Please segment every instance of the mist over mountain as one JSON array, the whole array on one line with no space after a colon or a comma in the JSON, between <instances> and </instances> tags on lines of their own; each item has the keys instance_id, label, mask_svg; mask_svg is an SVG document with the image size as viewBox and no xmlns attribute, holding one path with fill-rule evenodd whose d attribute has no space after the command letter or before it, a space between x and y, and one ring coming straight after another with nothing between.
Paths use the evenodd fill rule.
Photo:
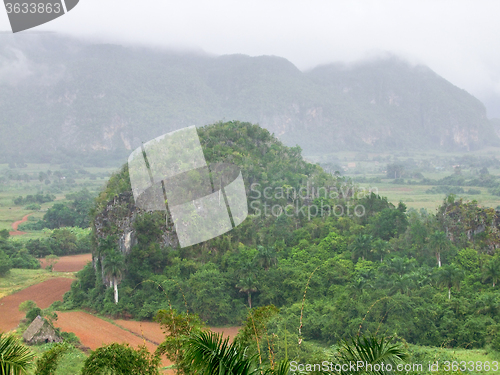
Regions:
<instances>
[{"instance_id":1,"label":"mist over mountain","mask_svg":"<svg viewBox=\"0 0 500 375\"><path fill-rule=\"evenodd\" d=\"M122 158L143 142L170 131L194 124L200 126L223 120L237 120L258 123L289 145L300 145L306 154L321 154L344 150L374 151L419 150L465 151L500 145L500 141L482 103L476 98L442 78L425 66L413 66L395 57L362 62L353 65L333 64L320 66L303 73L284 58L269 56L252 57L241 55L218 56L85 42L51 33L25 33L18 35L0 34L0 148L4 159L21 157L26 160L51 162L84 157L90 162L112 158Z\"/></svg>"}]
</instances>

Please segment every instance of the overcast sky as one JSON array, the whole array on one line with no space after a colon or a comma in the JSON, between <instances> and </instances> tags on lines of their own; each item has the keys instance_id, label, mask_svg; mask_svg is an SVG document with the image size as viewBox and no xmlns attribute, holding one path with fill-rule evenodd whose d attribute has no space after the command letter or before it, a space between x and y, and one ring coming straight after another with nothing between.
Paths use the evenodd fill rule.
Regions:
<instances>
[{"instance_id":1,"label":"overcast sky","mask_svg":"<svg viewBox=\"0 0 500 375\"><path fill-rule=\"evenodd\" d=\"M251 0L172 1L164 0L80 0L79 5L66 15L32 30L50 30L109 42L146 44L180 48L199 49L215 54L277 55L288 59L301 69L307 69L319 64L337 61L352 61L376 55L385 51L394 53L414 62L423 63L456 85L467 90L489 104L490 108L497 107L500 115L500 1L442 1L438 0L388 1ZM0 30L11 30L6 12L0 11Z\"/></svg>"}]
</instances>

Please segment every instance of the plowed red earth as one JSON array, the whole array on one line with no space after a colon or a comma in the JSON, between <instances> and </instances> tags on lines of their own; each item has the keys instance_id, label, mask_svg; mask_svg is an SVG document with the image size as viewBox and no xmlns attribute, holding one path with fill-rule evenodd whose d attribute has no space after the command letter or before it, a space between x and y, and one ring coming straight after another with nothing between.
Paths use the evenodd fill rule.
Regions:
<instances>
[{"instance_id":1,"label":"plowed red earth","mask_svg":"<svg viewBox=\"0 0 500 375\"><path fill-rule=\"evenodd\" d=\"M70 290L70 286L74 279L66 278L53 278L39 284L33 285L19 292L5 297L0 300L0 331L5 332L16 328L21 320L26 314L19 311L19 304L27 300L32 300L36 302L38 307L43 309L48 307L54 302L58 300L62 300L64 293Z\"/></svg>"},{"instance_id":2,"label":"plowed red earth","mask_svg":"<svg viewBox=\"0 0 500 375\"><path fill-rule=\"evenodd\" d=\"M63 272L75 272L79 271L84 268L87 263L92 261L92 254L78 254L80 255L64 256L59 258L52 271ZM47 263L45 259L39 259L39 260L43 269L46 267Z\"/></svg>"},{"instance_id":3,"label":"plowed red earth","mask_svg":"<svg viewBox=\"0 0 500 375\"><path fill-rule=\"evenodd\" d=\"M159 344L165 339L165 335L162 330L158 323L150 322L143 322L127 320L115 320L115 323L141 337L143 337L155 343Z\"/></svg>"},{"instance_id":4,"label":"plowed red earth","mask_svg":"<svg viewBox=\"0 0 500 375\"><path fill-rule=\"evenodd\" d=\"M230 340L228 341L232 342L234 338L237 334L239 330L242 327L224 327L222 328L210 327L210 330L217 333L222 333L224 337L229 337Z\"/></svg>"},{"instance_id":5,"label":"plowed red earth","mask_svg":"<svg viewBox=\"0 0 500 375\"><path fill-rule=\"evenodd\" d=\"M82 311L75 312L62 312L58 313L59 318L55 323L56 326L67 332L72 332L76 334L83 345L88 347L93 350L103 345L114 342L123 343L127 343L134 347L145 344L150 352L154 352L159 344L164 340L165 336L158 323L150 322L142 322L126 320L115 320L113 324L97 317ZM238 331L239 327L230 327L226 328L211 328L212 331L222 333L227 336L232 340ZM162 364L167 367L170 363L164 359Z\"/></svg>"},{"instance_id":6,"label":"plowed red earth","mask_svg":"<svg viewBox=\"0 0 500 375\"><path fill-rule=\"evenodd\" d=\"M128 320L115 320L114 322L120 326L125 328L130 331L153 342L160 343L164 340L165 336L159 324L154 322L143 322ZM209 327L213 332L222 333L225 337L229 337L231 342L237 334L240 327L231 327L219 328Z\"/></svg>"},{"instance_id":7,"label":"plowed red earth","mask_svg":"<svg viewBox=\"0 0 500 375\"><path fill-rule=\"evenodd\" d=\"M62 312L58 313L58 319L55 323L56 326L67 332L73 332L80 340L83 345L89 347L93 350L103 345L115 342L120 343L127 343L135 348L139 345L145 345L151 353L155 351L158 346L150 342L145 338L141 338L126 330L111 323L87 313L80 311L74 312ZM163 341L164 335L160 336L156 332L150 337L154 337L158 343ZM144 327L147 327L148 332L153 330L153 323L143 322ZM172 364L164 359L161 365L166 366Z\"/></svg>"},{"instance_id":8,"label":"plowed red earth","mask_svg":"<svg viewBox=\"0 0 500 375\"><path fill-rule=\"evenodd\" d=\"M13 236L26 234L26 232L18 231L18 226L22 223L26 222L31 214L26 214L21 220L17 221L12 224L13 231L9 232L10 235Z\"/></svg>"},{"instance_id":9,"label":"plowed red earth","mask_svg":"<svg viewBox=\"0 0 500 375\"><path fill-rule=\"evenodd\" d=\"M56 326L67 332L75 333L83 345L93 350L103 345L114 342L127 343L134 347L145 344L150 352L154 352L158 344L162 342L165 336L158 323L121 320L115 320L116 325L82 311L74 312L58 312L58 320L54 322ZM61 300L65 292L69 291L71 284L74 280L69 278L54 278L29 287L21 291L6 297L0 300L0 331L8 331L16 328L20 321L24 317L24 313L19 311L19 304L27 300L34 300L40 308L46 308L56 301ZM61 257L53 270L63 272L74 272L80 270L91 258L91 254L78 255ZM239 327L229 327L227 328L211 328L212 331L222 333L232 341L238 331ZM171 364L164 359L162 365L167 366ZM41 260L43 268L45 265L45 260Z\"/></svg>"},{"instance_id":10,"label":"plowed red earth","mask_svg":"<svg viewBox=\"0 0 500 375\"><path fill-rule=\"evenodd\" d=\"M132 333L125 330L113 324L88 313L81 311L75 311L73 312L62 312L58 313L58 319L55 323L56 326L67 332L74 332L80 339L83 345L90 347L93 350L103 345L114 342L123 343L128 343L134 347L144 344L145 340L138 337ZM146 345L151 352L157 348L155 344L146 341Z\"/></svg>"}]
</instances>

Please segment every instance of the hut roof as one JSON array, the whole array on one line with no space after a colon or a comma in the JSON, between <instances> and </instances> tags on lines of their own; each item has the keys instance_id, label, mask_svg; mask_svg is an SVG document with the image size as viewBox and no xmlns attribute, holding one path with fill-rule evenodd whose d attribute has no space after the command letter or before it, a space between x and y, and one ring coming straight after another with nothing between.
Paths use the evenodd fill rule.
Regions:
<instances>
[{"instance_id":1,"label":"hut roof","mask_svg":"<svg viewBox=\"0 0 500 375\"><path fill-rule=\"evenodd\" d=\"M30 341L40 330L44 325L45 324L45 320L39 315L38 315L29 326L23 335L23 337L26 341Z\"/></svg>"}]
</instances>

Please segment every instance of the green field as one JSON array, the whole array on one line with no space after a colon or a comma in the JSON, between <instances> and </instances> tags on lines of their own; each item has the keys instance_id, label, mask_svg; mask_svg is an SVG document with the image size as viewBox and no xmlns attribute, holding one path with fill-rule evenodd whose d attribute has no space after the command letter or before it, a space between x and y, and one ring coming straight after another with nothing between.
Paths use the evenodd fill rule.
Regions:
<instances>
[{"instance_id":1,"label":"green field","mask_svg":"<svg viewBox=\"0 0 500 375\"><path fill-rule=\"evenodd\" d=\"M496 373L499 371L493 371L495 366L500 370L500 353L485 349L456 349L429 347L413 345L408 345L409 352L415 356L412 362L423 365L423 373L430 374L439 374L462 373L466 372L470 374L489 374ZM448 364L446 361L450 362L449 367L455 364L458 368L466 366L466 371L462 372L458 371L446 371ZM429 364L437 364L439 371L429 371ZM417 358L424 355L426 359L425 361L419 361ZM484 370L484 364L490 366L490 370ZM478 370L481 363L482 370ZM470 371L473 367L474 371Z\"/></svg>"},{"instance_id":2,"label":"green field","mask_svg":"<svg viewBox=\"0 0 500 375\"><path fill-rule=\"evenodd\" d=\"M58 365L54 375L73 375L80 374L81 370L86 359L88 356L78 349L75 348L66 353L62 356L58 362ZM49 350L54 344L45 344L38 346L32 346L31 348L34 352L37 359L45 352ZM34 366L27 374L30 375L36 375Z\"/></svg>"},{"instance_id":3,"label":"green field","mask_svg":"<svg viewBox=\"0 0 500 375\"><path fill-rule=\"evenodd\" d=\"M378 188L378 194L387 197L389 201L396 205L401 201L405 203L408 208L413 208L417 209L426 208L430 213L434 213L438 206L442 204L445 194L428 194L425 192L433 186L429 185L403 185L391 183L384 179L382 183L372 183L374 184L359 183L360 187L368 188L368 184L375 192ZM459 197L465 200L477 200L480 205L494 208L500 205L500 197L489 194L487 188L481 187L473 187L482 191L480 195L474 195L460 194Z\"/></svg>"},{"instance_id":4,"label":"green field","mask_svg":"<svg viewBox=\"0 0 500 375\"><path fill-rule=\"evenodd\" d=\"M387 178L386 170L388 164L408 163L410 161L416 165L414 171L419 172L425 179L439 180L454 174L453 164L458 164L457 160L464 159L475 160L479 163L486 162L500 155L500 148L488 148L480 151L464 153L446 153L442 152L426 153L418 153L402 152L394 154L384 153L339 152L320 156L313 155L305 156L306 160L319 164L325 168L340 169L342 175L357 180L378 180L378 182L357 182L360 188L370 189L380 195L387 197L389 201L396 205L401 200L410 208L419 209L423 208L433 213L444 199L447 194L427 194L426 191L437 185L421 185L418 179L412 178L404 178L405 183L394 183L394 178ZM478 195L460 194L457 196L466 200L477 200L480 205L495 208L500 205L500 196L492 195L487 187L477 186L463 186L464 190L472 188L482 191ZM467 166L460 171L464 177L471 179L477 177L479 168ZM500 178L500 164L497 163L494 167L488 167L489 174L496 178Z\"/></svg>"},{"instance_id":5,"label":"green field","mask_svg":"<svg viewBox=\"0 0 500 375\"><path fill-rule=\"evenodd\" d=\"M9 295L33 285L37 284L52 278L65 277L74 278L74 273L54 272L50 272L44 269L31 270L29 269L11 269L5 277L0 277L0 298Z\"/></svg>"},{"instance_id":6,"label":"green field","mask_svg":"<svg viewBox=\"0 0 500 375\"><path fill-rule=\"evenodd\" d=\"M7 164L0 164L0 179L3 175L3 180L0 180L0 230L5 229L12 230L12 223L21 219L28 214L34 218L41 219L45 213L54 203L61 202L65 202L65 195L85 188L92 192L98 192L106 182L109 175L116 170L113 168L81 168L88 173L74 178L74 183L64 187L64 191L54 192L54 185L57 181L57 177L51 177L51 184L46 184L36 179L32 179L42 172L52 171L52 176L58 171L64 174L65 170L60 170L59 166L47 164L29 164L24 168L20 168L10 169ZM40 192L52 194L56 196L56 201L41 204L41 211L28 210L24 205L15 205L13 201L16 197L36 194ZM8 179L9 173L17 173L21 175L27 174L33 178L29 181ZM43 237L44 233L40 231L34 231L22 236L22 240Z\"/></svg>"}]
</instances>

